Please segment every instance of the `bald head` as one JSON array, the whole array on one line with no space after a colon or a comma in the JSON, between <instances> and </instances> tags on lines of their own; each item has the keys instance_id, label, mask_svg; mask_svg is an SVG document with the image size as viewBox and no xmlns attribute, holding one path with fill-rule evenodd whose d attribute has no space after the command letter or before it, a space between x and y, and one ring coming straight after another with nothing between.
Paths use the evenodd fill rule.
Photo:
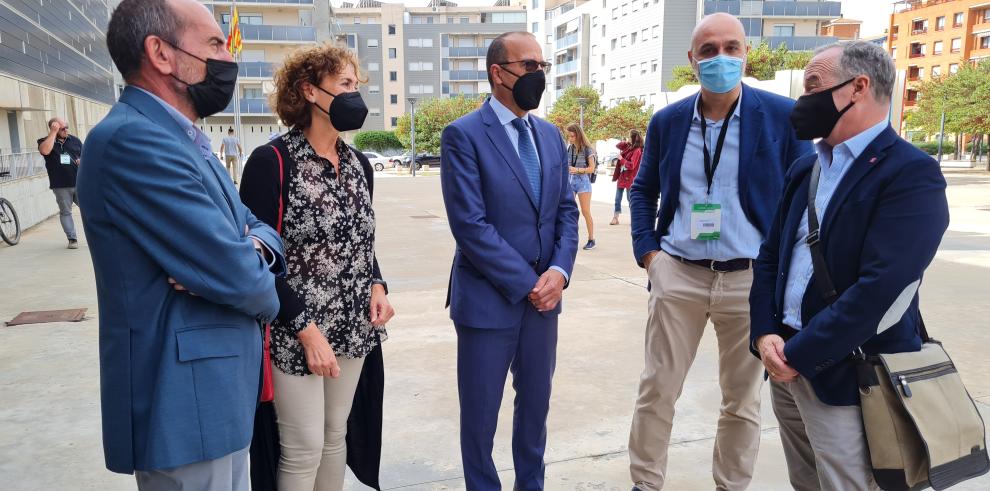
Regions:
<instances>
[{"instance_id":1,"label":"bald head","mask_svg":"<svg viewBox=\"0 0 990 491\"><path fill-rule=\"evenodd\" d=\"M726 13L716 13L703 17L696 26L692 34L691 49L689 55L695 60L701 60L723 54L731 54L723 51L722 47L732 46L744 56L746 47L745 38L745 33L742 23L735 17Z\"/></svg>"}]
</instances>

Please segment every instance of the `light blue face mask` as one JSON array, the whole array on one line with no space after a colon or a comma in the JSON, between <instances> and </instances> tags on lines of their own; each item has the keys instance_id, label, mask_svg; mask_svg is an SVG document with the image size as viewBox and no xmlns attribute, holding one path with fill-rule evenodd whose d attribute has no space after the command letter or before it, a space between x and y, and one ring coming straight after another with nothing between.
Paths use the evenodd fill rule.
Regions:
<instances>
[{"instance_id":1,"label":"light blue face mask","mask_svg":"<svg viewBox=\"0 0 990 491\"><path fill-rule=\"evenodd\" d=\"M698 61L698 68L701 85L706 89L715 93L725 93L730 91L738 85L742 77L743 60L739 58L726 55L719 55L705 60Z\"/></svg>"}]
</instances>

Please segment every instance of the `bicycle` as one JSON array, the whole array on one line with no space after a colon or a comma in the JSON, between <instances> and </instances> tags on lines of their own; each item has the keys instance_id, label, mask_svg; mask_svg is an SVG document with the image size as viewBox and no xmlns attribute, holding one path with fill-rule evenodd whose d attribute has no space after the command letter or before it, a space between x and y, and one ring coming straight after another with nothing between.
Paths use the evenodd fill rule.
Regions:
<instances>
[{"instance_id":1,"label":"bicycle","mask_svg":"<svg viewBox=\"0 0 990 491\"><path fill-rule=\"evenodd\" d=\"M0 197L0 238L10 246L14 246L19 242L21 235L21 231L19 219L11 203L7 199ZM9 172L0 172L0 177L5 177L9 175Z\"/></svg>"}]
</instances>

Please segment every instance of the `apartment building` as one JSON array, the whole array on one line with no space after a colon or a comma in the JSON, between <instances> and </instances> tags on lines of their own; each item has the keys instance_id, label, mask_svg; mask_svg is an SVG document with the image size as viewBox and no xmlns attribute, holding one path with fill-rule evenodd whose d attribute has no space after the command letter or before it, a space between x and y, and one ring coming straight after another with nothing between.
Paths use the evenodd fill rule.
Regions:
<instances>
[{"instance_id":1,"label":"apartment building","mask_svg":"<svg viewBox=\"0 0 990 491\"><path fill-rule=\"evenodd\" d=\"M527 31L527 13L524 6L503 0L486 7L461 7L450 1L434 0L424 7L413 7L370 0L362 0L358 3L343 3L332 9L332 24L337 38L358 54L364 74L369 81L360 88L370 113L363 129L394 129L400 117L410 109L409 99L421 100L461 95L472 96L490 93L485 62L488 47L494 38L507 31Z\"/></svg>"},{"instance_id":2,"label":"apartment building","mask_svg":"<svg viewBox=\"0 0 990 491\"><path fill-rule=\"evenodd\" d=\"M72 133L82 137L105 116L115 99L111 60L106 47L105 31L109 18L109 5L103 0L51 0L44 3L1 0L0 5L0 171L12 171L14 177L23 177L29 172L43 172L44 168L37 151L36 140L48 135L47 120L54 116L65 117Z\"/></svg>"},{"instance_id":3,"label":"apartment building","mask_svg":"<svg viewBox=\"0 0 990 491\"><path fill-rule=\"evenodd\" d=\"M739 17L743 24L749 43L756 45L765 40L773 48L783 43L789 50L812 50L838 41L839 37L822 34L822 28L833 23L833 20L841 17L841 3L837 1L809 0L797 1L789 0L703 0L705 15L717 12L726 12Z\"/></svg>"},{"instance_id":4,"label":"apartment building","mask_svg":"<svg viewBox=\"0 0 990 491\"><path fill-rule=\"evenodd\" d=\"M286 131L268 105L267 96L273 88L272 75L275 67L292 51L302 46L333 39L330 29L330 6L326 0L238 0L237 7L244 48L240 54L238 87L235 95L239 100L241 116L241 141L246 153L267 142L272 133ZM215 144L215 150L219 150L219 142L234 122L234 101L225 110L214 116L201 120L199 125ZM233 2L226 0L203 0L204 4L213 12L225 35L229 34Z\"/></svg>"},{"instance_id":5,"label":"apartment building","mask_svg":"<svg viewBox=\"0 0 990 491\"><path fill-rule=\"evenodd\" d=\"M919 98L918 83L923 80L949 73L955 73L961 64L990 57L990 2L983 0L915 0L898 2L890 19L887 46L899 71L905 71L907 81L904 94L904 106L909 110L916 105Z\"/></svg>"},{"instance_id":6,"label":"apartment building","mask_svg":"<svg viewBox=\"0 0 990 491\"><path fill-rule=\"evenodd\" d=\"M820 32L820 35L824 37L833 37L843 41L848 40L857 40L861 38L861 31L862 21L840 17L822 24Z\"/></svg>"},{"instance_id":7,"label":"apartment building","mask_svg":"<svg viewBox=\"0 0 990 491\"><path fill-rule=\"evenodd\" d=\"M543 21L533 20L531 28L541 41L545 41L545 56L554 63L547 99L550 105L570 86L589 86L599 91L602 105L611 106L627 99L638 99L649 105L659 106L665 84L671 79L673 67L687 63L691 32L701 15L700 4L694 1L670 2L655 0L557 0L547 4ZM534 1L532 7L537 8L538 2Z\"/></svg>"}]
</instances>

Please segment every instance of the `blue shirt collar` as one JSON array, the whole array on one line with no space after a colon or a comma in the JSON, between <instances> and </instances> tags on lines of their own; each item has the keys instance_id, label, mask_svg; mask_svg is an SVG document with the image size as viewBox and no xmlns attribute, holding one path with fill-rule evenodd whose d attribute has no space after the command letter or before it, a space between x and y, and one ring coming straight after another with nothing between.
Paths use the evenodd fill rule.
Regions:
<instances>
[{"instance_id":1,"label":"blue shirt collar","mask_svg":"<svg viewBox=\"0 0 990 491\"><path fill-rule=\"evenodd\" d=\"M488 101L500 123L500 124L504 126L511 123L511 122L518 117L509 109L499 101L494 96L490 96ZM532 127L529 117L529 112L522 118Z\"/></svg>"},{"instance_id":2,"label":"blue shirt collar","mask_svg":"<svg viewBox=\"0 0 990 491\"><path fill-rule=\"evenodd\" d=\"M693 114L693 122L701 122L701 116L698 110L698 102L701 96L700 90L699 93L695 96L693 104L694 113ZM743 94L741 90L740 93L739 98L733 113L733 119L740 118ZM711 121L719 121L722 119L721 115L708 115L707 119Z\"/></svg>"},{"instance_id":3,"label":"blue shirt collar","mask_svg":"<svg viewBox=\"0 0 990 491\"><path fill-rule=\"evenodd\" d=\"M851 156L851 160L856 160L865 150L867 146L871 143L886 129L889 124L888 120L884 119L875 125L852 137L841 143L834 148L830 146L822 139L815 144L816 152L823 163L831 163L833 158L834 152L838 149L844 149Z\"/></svg>"}]
</instances>

